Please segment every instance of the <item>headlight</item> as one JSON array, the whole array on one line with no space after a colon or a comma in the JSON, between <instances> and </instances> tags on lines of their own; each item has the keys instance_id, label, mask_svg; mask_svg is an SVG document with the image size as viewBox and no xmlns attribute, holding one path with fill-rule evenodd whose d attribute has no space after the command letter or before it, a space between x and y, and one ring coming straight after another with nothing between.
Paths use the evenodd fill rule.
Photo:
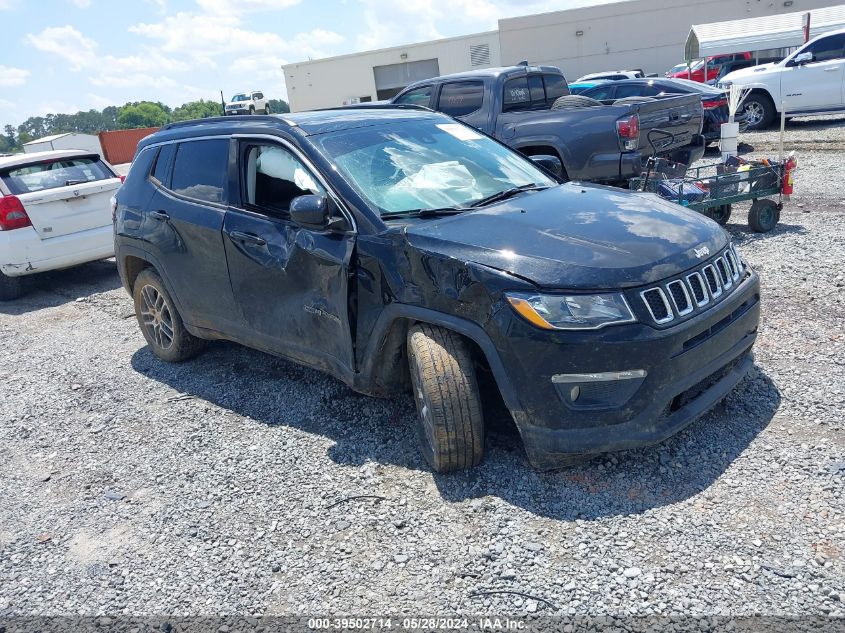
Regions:
<instances>
[{"instance_id":1,"label":"headlight","mask_svg":"<svg viewBox=\"0 0 845 633\"><path fill-rule=\"evenodd\" d=\"M515 311L528 321L538 327L549 330L581 330L598 329L608 325L628 323L636 321L627 302L621 293L586 295L556 295L533 293L507 293L506 297Z\"/></svg>"}]
</instances>

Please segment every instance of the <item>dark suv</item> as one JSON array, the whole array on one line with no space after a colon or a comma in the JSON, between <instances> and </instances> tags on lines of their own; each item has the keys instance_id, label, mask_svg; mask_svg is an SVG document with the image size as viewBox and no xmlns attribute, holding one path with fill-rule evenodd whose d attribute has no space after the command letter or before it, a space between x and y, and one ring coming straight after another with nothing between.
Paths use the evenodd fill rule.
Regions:
<instances>
[{"instance_id":1,"label":"dark suv","mask_svg":"<svg viewBox=\"0 0 845 633\"><path fill-rule=\"evenodd\" d=\"M484 426L478 376L491 374L518 427L531 463L542 470L567 463L573 457L655 443L680 430L723 398L748 371L759 318L759 281L737 254L725 232L713 221L649 194L575 183L560 184L553 173L470 127L440 114L399 105L242 119L222 118L172 124L142 141L127 180L116 196L115 251L123 283L134 299L138 322L154 354L167 361L181 361L199 352L205 339L228 339L326 371L360 392L383 397L411 389L419 411L419 436L426 459L438 472L471 467L483 459ZM538 163L557 170L554 159L540 157Z\"/></svg>"}]
</instances>

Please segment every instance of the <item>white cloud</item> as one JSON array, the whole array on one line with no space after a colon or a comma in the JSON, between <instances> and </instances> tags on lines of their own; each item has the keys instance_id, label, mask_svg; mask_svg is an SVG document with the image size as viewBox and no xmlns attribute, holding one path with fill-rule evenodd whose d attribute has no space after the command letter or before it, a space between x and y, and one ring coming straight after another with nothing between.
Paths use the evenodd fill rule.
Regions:
<instances>
[{"instance_id":1,"label":"white cloud","mask_svg":"<svg viewBox=\"0 0 845 633\"><path fill-rule=\"evenodd\" d=\"M165 56L155 49L144 49L139 54L120 57L109 55L98 55L98 43L86 37L72 26L46 28L40 33L27 35L27 41L40 50L58 55L70 63L70 69L74 71L86 71L89 82L98 87L140 87L173 86L177 83L165 73L174 72L183 72L193 69L192 64Z\"/></svg>"},{"instance_id":2,"label":"white cloud","mask_svg":"<svg viewBox=\"0 0 845 633\"><path fill-rule=\"evenodd\" d=\"M28 70L0 65L0 86L5 87L10 87L22 85L26 82L31 73Z\"/></svg>"},{"instance_id":3,"label":"white cloud","mask_svg":"<svg viewBox=\"0 0 845 633\"><path fill-rule=\"evenodd\" d=\"M242 28L242 18L232 13L214 13L196 14L188 12L178 12L157 23L142 23L129 27L130 32L158 41L158 48L166 53L183 55L203 64L215 65L214 58L236 55L255 56L257 52L266 56L293 53L301 58L308 56L316 57L328 55L333 48L345 40L342 36L332 31L317 29L284 39L274 32L253 31Z\"/></svg>"},{"instance_id":4,"label":"white cloud","mask_svg":"<svg viewBox=\"0 0 845 633\"><path fill-rule=\"evenodd\" d=\"M299 4L300 0L197 0L197 4L203 9L211 13L222 14L237 14L249 11L274 10L284 9Z\"/></svg>"},{"instance_id":5,"label":"white cloud","mask_svg":"<svg viewBox=\"0 0 845 633\"><path fill-rule=\"evenodd\" d=\"M95 64L97 59L95 53L97 46L96 42L84 36L71 25L60 27L49 27L36 34L27 34L26 41L39 50L56 54L63 58L70 63L70 70L77 71Z\"/></svg>"},{"instance_id":6,"label":"white cloud","mask_svg":"<svg viewBox=\"0 0 845 633\"><path fill-rule=\"evenodd\" d=\"M81 9L86 9L90 7L92 3L92 0L66 0L70 3Z\"/></svg>"}]
</instances>

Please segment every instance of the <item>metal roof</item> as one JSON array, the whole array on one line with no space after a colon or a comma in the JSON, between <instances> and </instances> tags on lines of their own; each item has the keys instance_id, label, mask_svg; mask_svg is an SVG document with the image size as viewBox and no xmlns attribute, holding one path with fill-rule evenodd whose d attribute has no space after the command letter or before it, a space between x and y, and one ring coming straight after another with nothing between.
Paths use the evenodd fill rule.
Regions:
<instances>
[{"instance_id":1,"label":"metal roof","mask_svg":"<svg viewBox=\"0 0 845 633\"><path fill-rule=\"evenodd\" d=\"M46 150L46 151L26 153L20 153L5 157L0 157L0 168L5 168L37 163L47 160L56 160L64 158L95 156L100 157L94 152L83 150Z\"/></svg>"},{"instance_id":2,"label":"metal roof","mask_svg":"<svg viewBox=\"0 0 845 633\"><path fill-rule=\"evenodd\" d=\"M47 142L51 142L60 138L70 135L72 133L62 133L58 134L47 136L24 143L24 145L34 145Z\"/></svg>"},{"instance_id":3,"label":"metal roof","mask_svg":"<svg viewBox=\"0 0 845 633\"><path fill-rule=\"evenodd\" d=\"M803 15L808 12L803 11L764 17L751 18L697 25L692 26L685 45L685 59L690 60L721 54L749 52L798 46L804 42L803 31ZM845 29L845 4L808 11L811 15L811 38L833 30Z\"/></svg>"}]
</instances>

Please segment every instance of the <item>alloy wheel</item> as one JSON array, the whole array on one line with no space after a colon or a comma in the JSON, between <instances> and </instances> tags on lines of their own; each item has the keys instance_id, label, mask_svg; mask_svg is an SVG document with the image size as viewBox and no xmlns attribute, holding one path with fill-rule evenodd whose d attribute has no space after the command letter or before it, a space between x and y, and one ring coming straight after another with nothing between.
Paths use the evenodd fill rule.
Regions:
<instances>
[{"instance_id":1,"label":"alloy wheel","mask_svg":"<svg viewBox=\"0 0 845 633\"><path fill-rule=\"evenodd\" d=\"M752 102L747 104L745 110L747 125L752 126L758 125L763 118L763 107L758 103Z\"/></svg>"},{"instance_id":2,"label":"alloy wheel","mask_svg":"<svg viewBox=\"0 0 845 633\"><path fill-rule=\"evenodd\" d=\"M162 294L154 286L146 285L141 290L142 305L141 314L144 326L155 342L162 350L168 350L173 344L174 331L172 315L169 307Z\"/></svg>"}]
</instances>

